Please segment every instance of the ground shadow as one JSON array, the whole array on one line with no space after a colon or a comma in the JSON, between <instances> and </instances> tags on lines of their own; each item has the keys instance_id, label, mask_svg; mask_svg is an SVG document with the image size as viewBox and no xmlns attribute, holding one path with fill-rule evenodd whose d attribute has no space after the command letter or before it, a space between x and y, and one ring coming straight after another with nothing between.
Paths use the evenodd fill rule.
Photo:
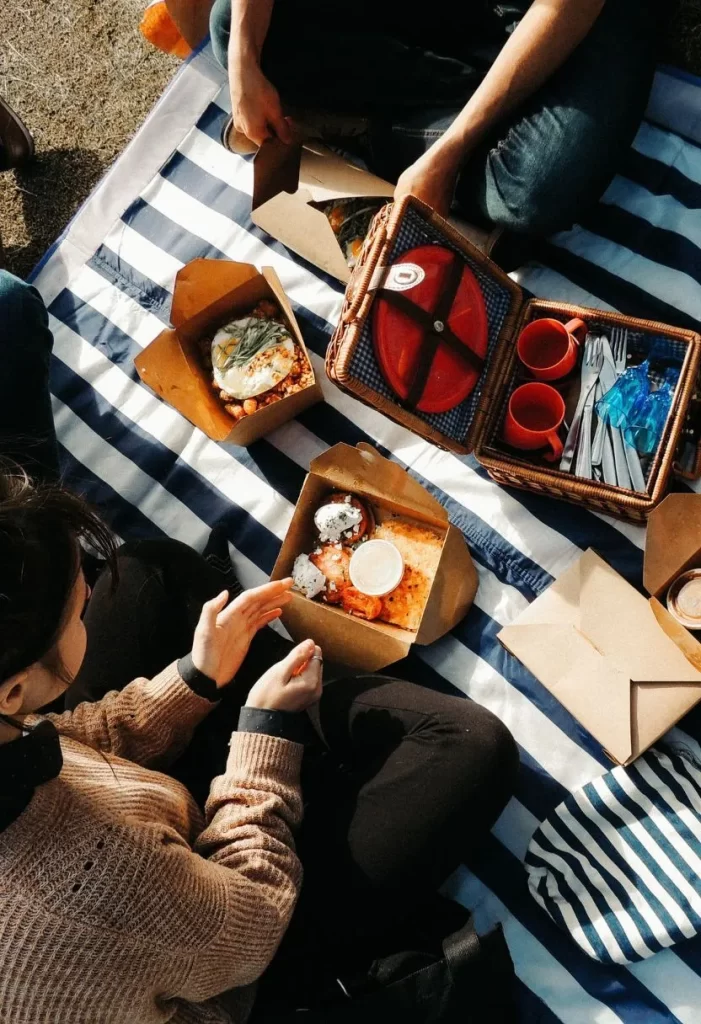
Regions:
<instances>
[{"instance_id":1,"label":"ground shadow","mask_svg":"<svg viewBox=\"0 0 701 1024\"><path fill-rule=\"evenodd\" d=\"M17 189L20 193L28 243L18 246L6 245L5 262L8 269L20 277L26 277L47 249L63 231L68 222L103 174L105 165L96 152L78 147L40 152L29 165L13 172Z\"/></svg>"}]
</instances>

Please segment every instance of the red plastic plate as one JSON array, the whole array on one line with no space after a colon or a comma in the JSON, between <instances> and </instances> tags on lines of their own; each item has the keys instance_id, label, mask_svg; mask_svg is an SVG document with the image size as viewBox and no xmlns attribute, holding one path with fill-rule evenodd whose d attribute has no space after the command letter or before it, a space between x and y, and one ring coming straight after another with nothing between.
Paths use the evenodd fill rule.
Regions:
<instances>
[{"instance_id":1,"label":"red plastic plate","mask_svg":"<svg viewBox=\"0 0 701 1024\"><path fill-rule=\"evenodd\" d=\"M390 387L403 401L407 398L420 351L422 328L380 295L374 304L373 337L376 357L383 376ZM393 264L388 275L388 283L402 292L411 302L429 312L434 311L454 255L450 250L440 246L426 245L408 251ZM477 383L480 373L465 362L445 344L438 347L424 392L417 406L418 410L428 413L443 413L453 408L469 396ZM482 359L486 357L488 342L488 323L483 295L475 275L466 265L447 322L454 335Z\"/></svg>"}]
</instances>

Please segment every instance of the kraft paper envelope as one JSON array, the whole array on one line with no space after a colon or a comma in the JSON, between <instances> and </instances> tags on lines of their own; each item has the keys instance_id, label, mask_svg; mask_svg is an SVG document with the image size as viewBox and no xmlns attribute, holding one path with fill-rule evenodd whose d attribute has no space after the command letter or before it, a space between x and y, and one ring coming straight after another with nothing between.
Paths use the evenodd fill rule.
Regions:
<instances>
[{"instance_id":1,"label":"kraft paper envelope","mask_svg":"<svg viewBox=\"0 0 701 1024\"><path fill-rule=\"evenodd\" d=\"M601 743L613 759L623 764L634 759L677 722L701 697L701 672L693 666L671 636L687 638L690 653L695 644L658 602L651 603L632 587L592 550L588 551L512 623L497 634L502 644L516 656Z\"/></svg>"}]
</instances>

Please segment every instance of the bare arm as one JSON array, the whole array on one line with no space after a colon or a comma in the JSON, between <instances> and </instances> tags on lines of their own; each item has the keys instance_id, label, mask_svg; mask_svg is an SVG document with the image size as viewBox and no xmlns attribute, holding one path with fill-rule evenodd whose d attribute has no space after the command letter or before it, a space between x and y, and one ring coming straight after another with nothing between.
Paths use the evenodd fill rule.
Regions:
<instances>
[{"instance_id":1,"label":"bare arm","mask_svg":"<svg viewBox=\"0 0 701 1024\"><path fill-rule=\"evenodd\" d=\"M405 171L398 182L396 196L411 192L423 199L444 215L448 211L457 174L473 149L493 126L534 93L561 65L587 34L601 11L605 0L535 0L504 46L482 82L449 129L418 161Z\"/></svg>"},{"instance_id":2,"label":"bare arm","mask_svg":"<svg viewBox=\"0 0 701 1024\"><path fill-rule=\"evenodd\" d=\"M260 145L266 138L274 135L284 142L291 142L291 135L289 125L283 114L281 100L276 89L263 74L260 67L261 53L270 24L274 0L231 0L231 29L228 56L229 78L234 127L256 145Z\"/></svg>"},{"instance_id":3,"label":"bare arm","mask_svg":"<svg viewBox=\"0 0 701 1024\"><path fill-rule=\"evenodd\" d=\"M231 0L231 31L229 49L230 72L234 68L252 61L259 65L263 45L270 25L274 0Z\"/></svg>"}]
</instances>

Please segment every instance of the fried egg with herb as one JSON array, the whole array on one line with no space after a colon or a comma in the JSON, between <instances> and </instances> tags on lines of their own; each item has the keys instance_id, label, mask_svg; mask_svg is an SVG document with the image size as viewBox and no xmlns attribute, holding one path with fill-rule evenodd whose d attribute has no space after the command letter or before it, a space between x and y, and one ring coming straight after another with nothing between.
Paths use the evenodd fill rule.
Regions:
<instances>
[{"instance_id":1,"label":"fried egg with herb","mask_svg":"<svg viewBox=\"0 0 701 1024\"><path fill-rule=\"evenodd\" d=\"M294 341L285 325L276 320L250 316L233 321L219 329L212 340L211 351L213 376L216 383L224 392L239 400L253 398L275 387L291 373L296 357L296 349Z\"/></svg>"}]
</instances>

